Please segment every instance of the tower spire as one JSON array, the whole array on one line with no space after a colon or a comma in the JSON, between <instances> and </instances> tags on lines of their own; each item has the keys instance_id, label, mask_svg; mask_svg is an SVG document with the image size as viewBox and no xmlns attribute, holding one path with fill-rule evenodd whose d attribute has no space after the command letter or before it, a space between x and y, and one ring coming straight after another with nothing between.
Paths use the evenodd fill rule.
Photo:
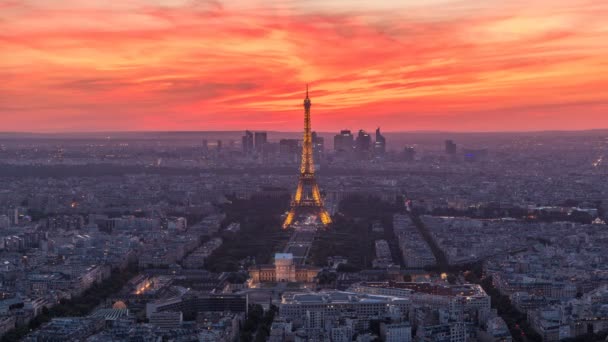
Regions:
<instances>
[{"instance_id":1,"label":"tower spire","mask_svg":"<svg viewBox=\"0 0 608 342\"><path fill-rule=\"evenodd\" d=\"M309 86L307 82L306 87L306 98L309 98L309 88L308 90Z\"/></svg>"}]
</instances>

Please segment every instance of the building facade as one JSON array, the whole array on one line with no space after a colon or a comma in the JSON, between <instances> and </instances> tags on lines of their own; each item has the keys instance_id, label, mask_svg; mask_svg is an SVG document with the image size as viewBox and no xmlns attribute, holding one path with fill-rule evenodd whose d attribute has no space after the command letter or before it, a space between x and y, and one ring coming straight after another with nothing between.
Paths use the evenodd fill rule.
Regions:
<instances>
[{"instance_id":1,"label":"building facade","mask_svg":"<svg viewBox=\"0 0 608 342\"><path fill-rule=\"evenodd\" d=\"M297 265L294 262L293 255L290 253L277 253L275 256L275 261L274 265L255 265L250 268L249 271L252 283L275 282L302 282L307 283L314 282L315 278L320 271L320 268L311 266Z\"/></svg>"}]
</instances>

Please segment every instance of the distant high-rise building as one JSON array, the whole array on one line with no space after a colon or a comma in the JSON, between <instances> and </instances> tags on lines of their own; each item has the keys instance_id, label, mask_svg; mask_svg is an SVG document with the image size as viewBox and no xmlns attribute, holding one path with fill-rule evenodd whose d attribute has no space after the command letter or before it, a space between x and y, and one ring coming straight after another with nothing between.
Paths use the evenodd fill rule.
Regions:
<instances>
[{"instance_id":1,"label":"distant high-rise building","mask_svg":"<svg viewBox=\"0 0 608 342\"><path fill-rule=\"evenodd\" d=\"M372 143L371 136L363 130L361 129L358 133L355 144L355 150L359 158L363 159L367 159L371 155L372 149Z\"/></svg>"},{"instance_id":2,"label":"distant high-rise building","mask_svg":"<svg viewBox=\"0 0 608 342\"><path fill-rule=\"evenodd\" d=\"M322 156L324 152L324 138L319 136L316 132L312 131L312 139L313 149L314 159L318 161Z\"/></svg>"},{"instance_id":3,"label":"distant high-rise building","mask_svg":"<svg viewBox=\"0 0 608 342\"><path fill-rule=\"evenodd\" d=\"M354 138L350 130L342 130L338 135L334 136L334 151L338 152L342 152L351 153L353 150Z\"/></svg>"},{"instance_id":4,"label":"distant high-rise building","mask_svg":"<svg viewBox=\"0 0 608 342\"><path fill-rule=\"evenodd\" d=\"M359 130L358 135L356 139L356 149L360 151L370 151L371 147L371 136L363 130Z\"/></svg>"},{"instance_id":5,"label":"distant high-rise building","mask_svg":"<svg viewBox=\"0 0 608 342\"><path fill-rule=\"evenodd\" d=\"M248 155L252 153L254 148L254 136L252 132L247 130L242 138L242 142L243 154Z\"/></svg>"},{"instance_id":6,"label":"distant high-rise building","mask_svg":"<svg viewBox=\"0 0 608 342\"><path fill-rule=\"evenodd\" d=\"M275 155L279 153L279 143L277 142L267 142L264 148L264 155L268 156L269 155Z\"/></svg>"},{"instance_id":7,"label":"distant high-rise building","mask_svg":"<svg viewBox=\"0 0 608 342\"><path fill-rule=\"evenodd\" d=\"M457 146L454 142L453 140L446 140L445 143L445 152L448 154L452 155L456 154L457 150Z\"/></svg>"},{"instance_id":8,"label":"distant high-rise building","mask_svg":"<svg viewBox=\"0 0 608 342\"><path fill-rule=\"evenodd\" d=\"M281 139L279 142L279 153L282 155L295 155L299 154L300 150L299 145L299 141L296 139Z\"/></svg>"},{"instance_id":9,"label":"distant high-rise building","mask_svg":"<svg viewBox=\"0 0 608 342\"><path fill-rule=\"evenodd\" d=\"M403 154L405 162L406 161L413 161L415 158L416 151L415 151L414 147L408 146L407 145L404 149Z\"/></svg>"},{"instance_id":10,"label":"distant high-rise building","mask_svg":"<svg viewBox=\"0 0 608 342\"><path fill-rule=\"evenodd\" d=\"M267 133L265 132L255 132L254 143L255 141L255 151L258 153L262 153L267 142Z\"/></svg>"},{"instance_id":11,"label":"distant high-rise building","mask_svg":"<svg viewBox=\"0 0 608 342\"><path fill-rule=\"evenodd\" d=\"M218 138L216 146L216 150L218 154L221 153L222 149L222 140L219 140Z\"/></svg>"},{"instance_id":12,"label":"distant high-rise building","mask_svg":"<svg viewBox=\"0 0 608 342\"><path fill-rule=\"evenodd\" d=\"M379 126L376 130L375 134L374 153L376 155L381 156L379 155L384 155L386 152L386 138L381 134Z\"/></svg>"},{"instance_id":13,"label":"distant high-rise building","mask_svg":"<svg viewBox=\"0 0 608 342\"><path fill-rule=\"evenodd\" d=\"M202 142L202 152L205 156L208 152L208 141L205 139L203 139Z\"/></svg>"}]
</instances>

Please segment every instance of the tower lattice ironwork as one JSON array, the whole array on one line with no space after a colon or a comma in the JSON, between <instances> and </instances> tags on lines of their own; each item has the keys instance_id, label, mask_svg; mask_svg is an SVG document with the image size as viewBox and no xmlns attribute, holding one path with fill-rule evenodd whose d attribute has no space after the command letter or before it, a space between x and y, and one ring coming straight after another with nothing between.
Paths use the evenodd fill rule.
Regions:
<instances>
[{"instance_id":1,"label":"tower lattice ironwork","mask_svg":"<svg viewBox=\"0 0 608 342\"><path fill-rule=\"evenodd\" d=\"M304 101L305 116L304 117L304 129L300 173L298 185L295 194L292 199L290 211L287 215L283 224L283 228L289 227L295 219L296 215L305 213L317 215L321 222L325 225L331 224L331 218L324 205L318 185L315 179L314 173L313 148L312 143L311 122L310 113L311 103L308 92L308 84L306 90L306 97Z\"/></svg>"}]
</instances>

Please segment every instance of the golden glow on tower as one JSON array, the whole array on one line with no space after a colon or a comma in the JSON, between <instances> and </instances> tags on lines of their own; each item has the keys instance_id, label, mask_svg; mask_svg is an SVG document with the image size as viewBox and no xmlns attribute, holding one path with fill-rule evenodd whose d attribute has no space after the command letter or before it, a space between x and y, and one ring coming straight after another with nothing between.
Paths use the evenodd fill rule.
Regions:
<instances>
[{"instance_id":1,"label":"golden glow on tower","mask_svg":"<svg viewBox=\"0 0 608 342\"><path fill-rule=\"evenodd\" d=\"M300 175L297 188L291 204L291 208L283 224L283 228L287 228L292 224L297 212L303 209L312 209L320 219L323 224L327 225L331 223L331 219L329 214L324 207L323 201L320 192L319 188L314 176L314 168L310 112L311 104L308 91L308 84L306 90L306 97L303 104L305 109L304 124L304 129L301 160ZM305 193L306 188L309 192Z\"/></svg>"},{"instance_id":2,"label":"golden glow on tower","mask_svg":"<svg viewBox=\"0 0 608 342\"><path fill-rule=\"evenodd\" d=\"M331 223L331 219L329 214L327 211L323 210L323 211L319 213L320 218L322 222L324 225L328 225Z\"/></svg>"},{"instance_id":3,"label":"golden glow on tower","mask_svg":"<svg viewBox=\"0 0 608 342\"><path fill-rule=\"evenodd\" d=\"M292 209L288 214L283 224L283 228L285 229L289 227L293 222L294 217L295 215L295 213Z\"/></svg>"},{"instance_id":4,"label":"golden glow on tower","mask_svg":"<svg viewBox=\"0 0 608 342\"><path fill-rule=\"evenodd\" d=\"M294 197L294 201L297 203L301 202L302 196L303 188L302 184L299 183L297 187L296 192Z\"/></svg>"}]
</instances>

